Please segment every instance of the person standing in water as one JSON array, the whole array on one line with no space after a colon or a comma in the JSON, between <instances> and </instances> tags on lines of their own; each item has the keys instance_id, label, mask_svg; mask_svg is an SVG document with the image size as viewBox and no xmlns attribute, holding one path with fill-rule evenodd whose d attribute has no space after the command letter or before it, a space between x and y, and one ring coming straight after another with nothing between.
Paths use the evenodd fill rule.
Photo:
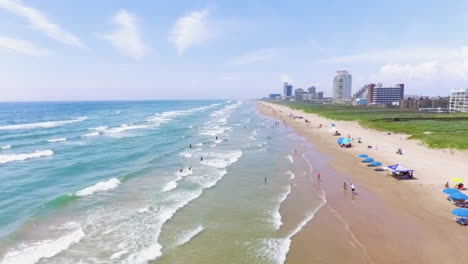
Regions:
<instances>
[{"instance_id":1,"label":"person standing in water","mask_svg":"<svg viewBox=\"0 0 468 264\"><path fill-rule=\"evenodd\" d=\"M192 148L192 144L191 145L190 143L189 148Z\"/></svg>"},{"instance_id":2,"label":"person standing in water","mask_svg":"<svg viewBox=\"0 0 468 264\"><path fill-rule=\"evenodd\" d=\"M203 157L201 157L201 161L203 161Z\"/></svg>"},{"instance_id":3,"label":"person standing in water","mask_svg":"<svg viewBox=\"0 0 468 264\"><path fill-rule=\"evenodd\" d=\"M267 177L265 175L264 179L264 183L267 183Z\"/></svg>"}]
</instances>

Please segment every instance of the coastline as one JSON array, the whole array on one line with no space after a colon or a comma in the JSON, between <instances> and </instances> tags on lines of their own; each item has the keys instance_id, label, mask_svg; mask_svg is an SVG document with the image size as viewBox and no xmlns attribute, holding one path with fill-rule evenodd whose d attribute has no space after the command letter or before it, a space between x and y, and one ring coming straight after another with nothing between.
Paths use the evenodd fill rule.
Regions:
<instances>
[{"instance_id":1,"label":"coastline","mask_svg":"<svg viewBox=\"0 0 468 264\"><path fill-rule=\"evenodd\" d=\"M468 240L464 234L465 229L454 222L450 212L455 206L445 200L445 196L441 191L445 182L457 172L467 171L468 165L462 163L467 157L466 153L460 152L453 154L443 150L431 150L416 141L407 139L404 135L389 135L361 127L356 122L344 121L334 121L312 114L265 102L257 102L260 113L283 121L297 133L308 140L319 153L331 159L327 161L311 160L314 170L320 170L323 181L319 183L325 191L327 202L293 239L286 263L377 263L462 263L456 252L463 252L463 246ZM357 156L362 153L368 154L385 165L400 163L414 169L417 180L409 181L399 181L387 175L389 172L377 172L362 164ZM328 131L330 123L335 123L343 135L362 136L365 142L350 149L342 149L336 144L337 137L332 136ZM342 185L344 181L348 183L353 182L357 187L358 195L351 197L349 192L343 191ZM312 122L308 125L301 119L294 120L287 117L290 113L302 116ZM367 145L378 141L379 151L367 152ZM404 155L396 155L394 151L399 147L403 148ZM318 129L319 124L326 126Z\"/></svg>"}]
</instances>

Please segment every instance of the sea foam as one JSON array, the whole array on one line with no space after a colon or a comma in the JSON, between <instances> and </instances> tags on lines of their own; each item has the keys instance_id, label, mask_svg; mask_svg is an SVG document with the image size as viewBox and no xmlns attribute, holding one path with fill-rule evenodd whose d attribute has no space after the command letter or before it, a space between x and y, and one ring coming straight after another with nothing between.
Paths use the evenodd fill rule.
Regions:
<instances>
[{"instance_id":1,"label":"sea foam","mask_svg":"<svg viewBox=\"0 0 468 264\"><path fill-rule=\"evenodd\" d=\"M101 192L106 191L117 188L121 183L120 179L115 178L111 178L111 179L97 183L95 185L87 187L81 190L76 192L75 195L80 197L87 196L91 195L97 192Z\"/></svg>"},{"instance_id":2,"label":"sea foam","mask_svg":"<svg viewBox=\"0 0 468 264\"><path fill-rule=\"evenodd\" d=\"M195 237L201 233L204 229L205 228L201 225L198 226L185 232L177 237L176 247L177 246L181 246L188 243L189 242Z\"/></svg>"},{"instance_id":3,"label":"sea foam","mask_svg":"<svg viewBox=\"0 0 468 264\"><path fill-rule=\"evenodd\" d=\"M42 259L50 258L56 255L70 247L72 245L80 241L85 235L84 231L79 226L78 228L67 234L58 238L38 241L30 244L23 244L13 249L5 254L3 258L0 262L2 264L31 264L36 263Z\"/></svg>"},{"instance_id":4,"label":"sea foam","mask_svg":"<svg viewBox=\"0 0 468 264\"><path fill-rule=\"evenodd\" d=\"M2 164L15 161L24 161L24 160L36 158L48 156L52 156L54 153L53 151L49 149L50 150L45 150L28 153L16 154L6 154L0 155L0 164Z\"/></svg>"},{"instance_id":5,"label":"sea foam","mask_svg":"<svg viewBox=\"0 0 468 264\"><path fill-rule=\"evenodd\" d=\"M206 159L205 159L201 162L202 164L210 166L221 169L221 168L225 168L231 165L237 161L242 155L243 154L241 150L237 150L235 151L223 153L210 153ZM217 158L209 158L211 157L219 157Z\"/></svg>"},{"instance_id":6,"label":"sea foam","mask_svg":"<svg viewBox=\"0 0 468 264\"><path fill-rule=\"evenodd\" d=\"M48 128L55 127L67 124L84 121L88 118L86 117L80 117L78 118L69 120L55 121L50 121L31 123L18 124L10 125L0 126L0 130L13 130L22 129L43 128Z\"/></svg>"}]
</instances>

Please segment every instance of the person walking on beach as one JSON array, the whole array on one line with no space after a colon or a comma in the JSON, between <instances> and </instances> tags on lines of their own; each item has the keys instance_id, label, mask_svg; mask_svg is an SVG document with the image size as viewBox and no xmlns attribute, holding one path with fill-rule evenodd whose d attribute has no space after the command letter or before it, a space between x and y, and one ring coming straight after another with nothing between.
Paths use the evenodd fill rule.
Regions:
<instances>
[{"instance_id":1,"label":"person walking on beach","mask_svg":"<svg viewBox=\"0 0 468 264\"><path fill-rule=\"evenodd\" d=\"M355 192L355 187L351 182L350 187L351 188L353 195Z\"/></svg>"},{"instance_id":2,"label":"person walking on beach","mask_svg":"<svg viewBox=\"0 0 468 264\"><path fill-rule=\"evenodd\" d=\"M320 178L320 171L319 173L318 171L317 176L318 181L322 180Z\"/></svg>"},{"instance_id":3,"label":"person walking on beach","mask_svg":"<svg viewBox=\"0 0 468 264\"><path fill-rule=\"evenodd\" d=\"M347 185L345 181L343 184L344 191L345 190L347 190Z\"/></svg>"},{"instance_id":4,"label":"person walking on beach","mask_svg":"<svg viewBox=\"0 0 468 264\"><path fill-rule=\"evenodd\" d=\"M264 180L265 185L267 182L267 177L265 175Z\"/></svg>"}]
</instances>

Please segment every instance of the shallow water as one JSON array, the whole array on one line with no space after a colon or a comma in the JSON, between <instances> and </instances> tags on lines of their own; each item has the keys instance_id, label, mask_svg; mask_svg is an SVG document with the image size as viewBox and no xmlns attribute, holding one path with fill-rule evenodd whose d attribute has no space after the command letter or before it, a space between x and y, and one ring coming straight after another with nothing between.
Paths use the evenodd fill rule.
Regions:
<instances>
[{"instance_id":1,"label":"shallow water","mask_svg":"<svg viewBox=\"0 0 468 264\"><path fill-rule=\"evenodd\" d=\"M307 146L286 127L274 128L274 121L257 114L254 102L228 101L156 101L151 102L36 103L0 104L0 146L11 146L0 151L0 238L0 263L130 263L242 263L283 263L289 248L290 240L324 203L324 195L318 187L314 189L309 201L289 212L287 206L308 176L308 158L294 151L307 152Z\"/></svg>"}]
</instances>

